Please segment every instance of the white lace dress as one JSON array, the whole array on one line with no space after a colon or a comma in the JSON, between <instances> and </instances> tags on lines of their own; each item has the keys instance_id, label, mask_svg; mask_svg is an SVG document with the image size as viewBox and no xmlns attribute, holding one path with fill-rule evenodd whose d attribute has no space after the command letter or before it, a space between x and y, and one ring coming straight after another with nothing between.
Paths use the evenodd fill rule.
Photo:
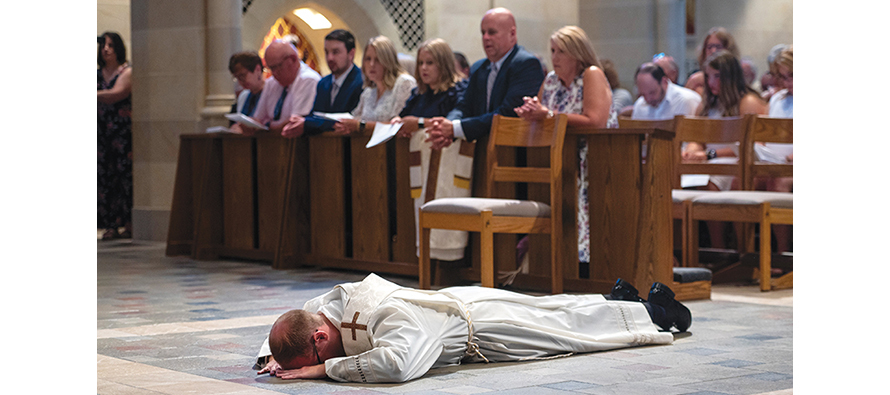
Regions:
<instances>
[{"instance_id":1,"label":"white lace dress","mask_svg":"<svg viewBox=\"0 0 890 395\"><path fill-rule=\"evenodd\" d=\"M412 89L417 86L415 78L407 74L401 74L396 80L392 89L388 90L378 99L378 89L374 87L365 88L360 96L360 100L357 106L352 112L353 118L367 121L384 122L388 122L400 113L411 94Z\"/></svg>"},{"instance_id":2,"label":"white lace dress","mask_svg":"<svg viewBox=\"0 0 890 395\"><path fill-rule=\"evenodd\" d=\"M579 74L568 87L563 86L555 72L551 71L544 79L541 103L549 109L564 113L580 114L583 109L583 74ZM588 147L586 139L582 138L579 141L579 177L577 181L578 194L577 199L577 222L579 254L578 258L580 262L590 262L590 223L589 219L587 163ZM610 118L607 122L607 128L618 128L617 111L610 109Z\"/></svg>"}]
</instances>

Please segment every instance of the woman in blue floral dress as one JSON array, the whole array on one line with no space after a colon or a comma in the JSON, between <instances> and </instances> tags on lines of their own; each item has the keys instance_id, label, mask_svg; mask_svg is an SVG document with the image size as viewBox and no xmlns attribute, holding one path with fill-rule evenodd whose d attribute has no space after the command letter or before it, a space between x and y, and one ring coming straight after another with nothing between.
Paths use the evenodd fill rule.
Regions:
<instances>
[{"instance_id":1,"label":"woman in blue floral dress","mask_svg":"<svg viewBox=\"0 0 890 395\"><path fill-rule=\"evenodd\" d=\"M522 106L515 109L517 114L522 118L531 121L539 120L560 113L568 114L568 126L580 126L600 128L617 128L617 113L611 110L612 99L610 86L586 33L576 26L567 26L557 30L550 38L551 58L553 69L545 78L537 97L531 98L526 97ZM587 141L582 139L579 143L580 166L578 182L578 226L579 262L590 262L589 237L587 159Z\"/></svg>"},{"instance_id":2,"label":"woman in blue floral dress","mask_svg":"<svg viewBox=\"0 0 890 395\"><path fill-rule=\"evenodd\" d=\"M98 229L104 229L102 239L125 238L131 237L131 210L133 199L132 164L131 108L131 69L126 61L126 52L121 36L112 32L105 32L99 39L97 82L97 166L98 170L97 183L97 209ZM122 233L119 228L126 228Z\"/></svg>"}]
</instances>

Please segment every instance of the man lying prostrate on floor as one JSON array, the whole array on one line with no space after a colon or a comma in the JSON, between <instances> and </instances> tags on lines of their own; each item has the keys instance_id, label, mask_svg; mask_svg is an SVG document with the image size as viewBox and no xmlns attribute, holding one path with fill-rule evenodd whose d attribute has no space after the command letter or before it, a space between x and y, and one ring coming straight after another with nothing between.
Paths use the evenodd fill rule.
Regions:
<instances>
[{"instance_id":1,"label":"man lying prostrate on floor","mask_svg":"<svg viewBox=\"0 0 890 395\"><path fill-rule=\"evenodd\" d=\"M257 374L269 373L283 379L315 379L328 377L342 382L403 382L423 376L429 369L473 362L524 361L583 352L599 351L650 344L669 344L673 342L672 327L684 332L691 324L691 315L688 309L675 299L672 290L660 283L654 283L645 302L628 282L618 280L610 295L572 295L530 296L499 289L476 287L450 287L435 292L402 287L371 274L361 282L340 284L330 291L305 303L303 310L291 310L277 319L258 356L261 361L269 360Z\"/></svg>"}]
</instances>

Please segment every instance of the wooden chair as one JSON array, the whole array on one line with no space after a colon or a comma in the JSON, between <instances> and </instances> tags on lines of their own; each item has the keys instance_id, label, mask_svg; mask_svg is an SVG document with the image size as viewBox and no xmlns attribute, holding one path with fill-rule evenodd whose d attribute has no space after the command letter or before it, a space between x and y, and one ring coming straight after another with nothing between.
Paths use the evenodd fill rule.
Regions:
<instances>
[{"instance_id":1,"label":"wooden chair","mask_svg":"<svg viewBox=\"0 0 890 395\"><path fill-rule=\"evenodd\" d=\"M725 175L732 176L743 179L744 152L740 152L740 157L737 163L722 163L718 164L705 162L697 163L682 161L682 147L685 142L716 143L738 143L741 147L744 143L750 119L743 117L731 117L715 119L700 117L679 116L675 118L675 130L674 146L675 164L672 195L675 218L682 216L684 225L682 232L684 234L683 259L682 266L689 267L699 267L699 242L697 225L690 217L692 203L696 198L717 193L716 191L681 189L681 179L683 175L690 174Z\"/></svg>"},{"instance_id":2,"label":"wooden chair","mask_svg":"<svg viewBox=\"0 0 890 395\"><path fill-rule=\"evenodd\" d=\"M761 291L767 291L774 289L789 288L793 286L793 271L773 280L771 276L772 263L771 244L771 224L793 224L793 193L744 190L742 191L727 191L697 197L692 200L690 215L691 221L712 220L754 223L759 224L760 232L759 255L759 277ZM752 187L755 175L764 176L791 176L793 172L793 164L769 164L756 161L754 151L755 142L771 142L792 143L792 121L788 119L776 119L758 116L749 116L749 130L739 156L745 168L743 172L743 186Z\"/></svg>"},{"instance_id":3,"label":"wooden chair","mask_svg":"<svg viewBox=\"0 0 890 395\"><path fill-rule=\"evenodd\" d=\"M421 207L418 214L420 231L419 252L419 287L428 290L431 284L429 243L431 229L461 230L481 233L481 284L486 287L494 287L495 272L493 254L493 233L549 233L551 237L551 288L553 293L561 293L563 289L563 263L557 247L561 240L561 221L563 217L559 195L562 190L562 153L567 123L567 115L561 114L540 122L529 123L518 118L510 118L497 115L493 118L487 153L486 171L488 176L484 198L445 198L432 200ZM497 152L500 147L549 147L550 156L549 167L512 167L499 165ZM495 198L492 194L496 182L549 184L550 190L550 204L535 201Z\"/></svg>"}]
</instances>

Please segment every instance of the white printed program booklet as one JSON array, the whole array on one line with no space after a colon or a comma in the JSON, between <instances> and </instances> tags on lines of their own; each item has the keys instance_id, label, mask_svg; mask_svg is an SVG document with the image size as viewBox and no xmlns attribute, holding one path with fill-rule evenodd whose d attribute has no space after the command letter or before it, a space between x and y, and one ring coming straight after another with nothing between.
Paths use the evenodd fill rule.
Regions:
<instances>
[{"instance_id":1,"label":"white printed program booklet","mask_svg":"<svg viewBox=\"0 0 890 395\"><path fill-rule=\"evenodd\" d=\"M313 115L324 118L336 121L340 121L344 119L353 119L353 116L349 113L332 113L314 112Z\"/></svg>"},{"instance_id":2,"label":"white printed program booklet","mask_svg":"<svg viewBox=\"0 0 890 395\"><path fill-rule=\"evenodd\" d=\"M268 130L268 128L260 123L255 119L240 113L231 113L229 114L225 114L225 117L230 120L253 128L264 130Z\"/></svg>"},{"instance_id":3,"label":"white printed program booklet","mask_svg":"<svg viewBox=\"0 0 890 395\"><path fill-rule=\"evenodd\" d=\"M387 124L381 122L377 122L370 140L365 147L370 148L386 142L396 135L403 123Z\"/></svg>"}]
</instances>

